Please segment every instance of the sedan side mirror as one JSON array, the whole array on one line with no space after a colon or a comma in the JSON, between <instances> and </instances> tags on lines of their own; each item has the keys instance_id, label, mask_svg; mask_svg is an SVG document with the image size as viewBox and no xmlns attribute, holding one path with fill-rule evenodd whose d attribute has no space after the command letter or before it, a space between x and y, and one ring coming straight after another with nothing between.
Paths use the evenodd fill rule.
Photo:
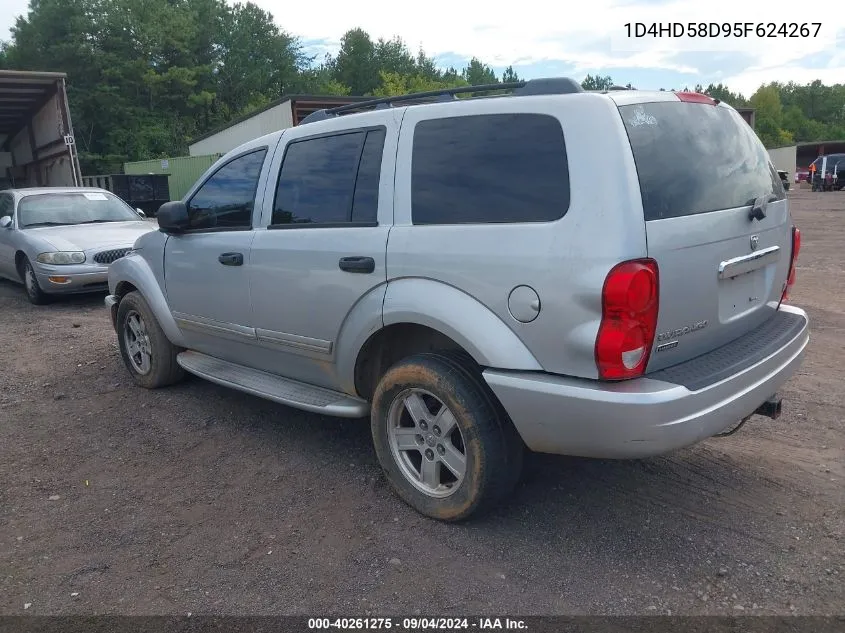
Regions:
<instances>
[{"instance_id":1,"label":"sedan side mirror","mask_svg":"<svg viewBox=\"0 0 845 633\"><path fill-rule=\"evenodd\" d=\"M7 229L11 227L12 223L12 218L9 216L3 216L0 220L0 228Z\"/></svg>"},{"instance_id":2,"label":"sedan side mirror","mask_svg":"<svg viewBox=\"0 0 845 633\"><path fill-rule=\"evenodd\" d=\"M147 217L145 212L141 209L140 208L136 208L135 210L138 215L142 218L146 218Z\"/></svg>"},{"instance_id":3,"label":"sedan side mirror","mask_svg":"<svg viewBox=\"0 0 845 633\"><path fill-rule=\"evenodd\" d=\"M171 201L161 205L156 215L159 227L163 232L178 233L187 229L189 225L189 219L187 205L182 201Z\"/></svg>"}]
</instances>

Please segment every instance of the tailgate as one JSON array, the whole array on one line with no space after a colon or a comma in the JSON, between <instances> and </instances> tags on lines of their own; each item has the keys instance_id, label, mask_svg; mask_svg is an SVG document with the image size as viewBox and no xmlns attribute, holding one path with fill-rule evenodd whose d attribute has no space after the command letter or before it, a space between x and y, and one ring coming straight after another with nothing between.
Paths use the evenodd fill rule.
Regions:
<instances>
[{"instance_id":1,"label":"tailgate","mask_svg":"<svg viewBox=\"0 0 845 633\"><path fill-rule=\"evenodd\" d=\"M747 123L730 107L713 103L690 103L679 100L619 106L630 140L640 183L649 256L657 261L660 273L658 329L647 371L653 371L677 364L720 347L756 328L776 314L787 277L791 254L791 220L783 186L761 142Z\"/></svg>"}]
</instances>

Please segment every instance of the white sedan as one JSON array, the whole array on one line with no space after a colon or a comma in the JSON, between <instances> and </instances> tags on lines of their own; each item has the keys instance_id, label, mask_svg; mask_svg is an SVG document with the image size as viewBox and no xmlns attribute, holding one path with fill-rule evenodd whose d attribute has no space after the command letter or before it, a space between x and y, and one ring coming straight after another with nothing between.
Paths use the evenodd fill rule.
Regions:
<instances>
[{"instance_id":1,"label":"white sedan","mask_svg":"<svg viewBox=\"0 0 845 633\"><path fill-rule=\"evenodd\" d=\"M132 208L112 193L101 189L72 187L68 188L51 187L0 191L0 276L24 284L28 298L35 305L47 303L53 295L107 291L108 265L129 252L139 236L156 229L154 224L145 220L142 213Z\"/></svg>"}]
</instances>

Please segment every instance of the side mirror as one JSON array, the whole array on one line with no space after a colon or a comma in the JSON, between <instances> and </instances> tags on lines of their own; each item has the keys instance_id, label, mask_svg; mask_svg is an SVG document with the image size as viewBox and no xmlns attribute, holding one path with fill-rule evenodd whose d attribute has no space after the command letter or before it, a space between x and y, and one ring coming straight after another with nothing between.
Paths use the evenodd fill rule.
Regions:
<instances>
[{"instance_id":1,"label":"side mirror","mask_svg":"<svg viewBox=\"0 0 845 633\"><path fill-rule=\"evenodd\" d=\"M12 218L9 216L3 216L0 220L0 228L6 229L11 227L12 223Z\"/></svg>"},{"instance_id":2,"label":"side mirror","mask_svg":"<svg viewBox=\"0 0 845 633\"><path fill-rule=\"evenodd\" d=\"M170 201L162 205L159 209L156 216L158 221L158 225L161 230L165 232L178 233L183 231L189 227L189 219L187 207L185 203L181 201Z\"/></svg>"},{"instance_id":3,"label":"side mirror","mask_svg":"<svg viewBox=\"0 0 845 633\"><path fill-rule=\"evenodd\" d=\"M140 208L136 208L135 210L138 215L142 218L146 218L147 217L145 212L141 209Z\"/></svg>"}]
</instances>

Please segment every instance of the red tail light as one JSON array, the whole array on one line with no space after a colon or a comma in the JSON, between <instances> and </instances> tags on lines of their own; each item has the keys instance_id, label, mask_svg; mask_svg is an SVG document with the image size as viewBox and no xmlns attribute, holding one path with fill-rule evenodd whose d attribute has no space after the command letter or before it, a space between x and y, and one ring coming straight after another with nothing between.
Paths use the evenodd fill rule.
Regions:
<instances>
[{"instance_id":1,"label":"red tail light","mask_svg":"<svg viewBox=\"0 0 845 633\"><path fill-rule=\"evenodd\" d=\"M624 262L614 267L607 275L602 292L602 319L595 344L595 356L600 379L619 380L642 376L648 361L656 331L659 292L657 263L651 258Z\"/></svg>"},{"instance_id":2,"label":"red tail light","mask_svg":"<svg viewBox=\"0 0 845 633\"><path fill-rule=\"evenodd\" d=\"M783 292L781 301L782 303L788 301L790 292L795 283L796 275L796 266L797 258L799 254L801 246L801 241L800 230L794 226L792 228L792 241L791 258L788 276Z\"/></svg>"}]
</instances>

